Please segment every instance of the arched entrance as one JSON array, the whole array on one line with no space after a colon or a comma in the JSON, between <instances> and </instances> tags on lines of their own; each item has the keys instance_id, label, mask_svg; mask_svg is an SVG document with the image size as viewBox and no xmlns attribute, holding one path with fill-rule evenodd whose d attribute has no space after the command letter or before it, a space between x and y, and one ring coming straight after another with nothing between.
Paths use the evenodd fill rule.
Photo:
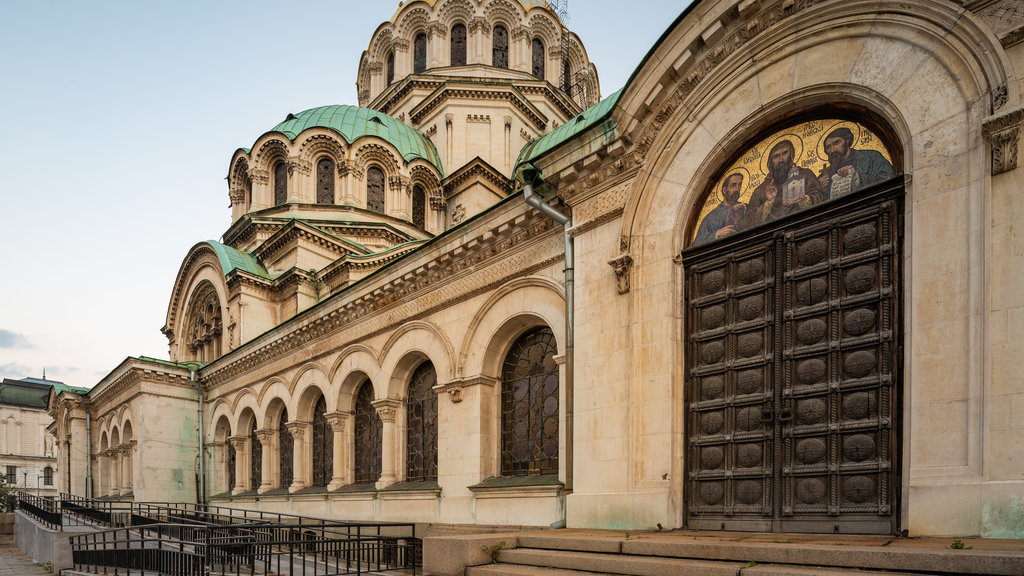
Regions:
<instances>
[{"instance_id":1,"label":"arched entrance","mask_svg":"<svg viewBox=\"0 0 1024 576\"><path fill-rule=\"evenodd\" d=\"M886 148L864 124L831 118L778 128L746 151L721 175L695 213L691 226L692 247L684 249L686 362L685 408L688 526L706 529L832 533L891 533L898 528L901 382L903 181Z\"/></svg>"}]
</instances>

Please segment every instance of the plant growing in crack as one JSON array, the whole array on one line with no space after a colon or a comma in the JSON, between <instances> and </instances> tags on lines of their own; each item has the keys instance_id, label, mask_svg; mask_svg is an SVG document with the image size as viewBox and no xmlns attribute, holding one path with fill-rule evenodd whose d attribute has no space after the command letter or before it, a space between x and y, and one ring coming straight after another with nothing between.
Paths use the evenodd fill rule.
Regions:
<instances>
[{"instance_id":1,"label":"plant growing in crack","mask_svg":"<svg viewBox=\"0 0 1024 576\"><path fill-rule=\"evenodd\" d=\"M955 539L949 546L950 549L959 550L968 550L973 549L973 545L967 545L960 539Z\"/></svg>"},{"instance_id":2,"label":"plant growing in crack","mask_svg":"<svg viewBox=\"0 0 1024 576\"><path fill-rule=\"evenodd\" d=\"M496 563L498 558L499 553L507 546L506 541L502 541L497 544L489 547L487 546L482 546L482 550L490 556L491 563Z\"/></svg>"}]
</instances>

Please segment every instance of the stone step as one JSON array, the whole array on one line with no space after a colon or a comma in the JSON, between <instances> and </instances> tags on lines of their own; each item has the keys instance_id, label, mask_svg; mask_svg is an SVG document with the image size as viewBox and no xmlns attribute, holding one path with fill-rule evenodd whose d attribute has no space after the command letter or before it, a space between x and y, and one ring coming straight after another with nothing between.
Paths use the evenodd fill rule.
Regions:
<instances>
[{"instance_id":1,"label":"stone step","mask_svg":"<svg viewBox=\"0 0 1024 576\"><path fill-rule=\"evenodd\" d=\"M469 567L466 570L466 576L597 576L599 573L560 569L544 567L508 564L492 564L483 566Z\"/></svg>"},{"instance_id":2,"label":"stone step","mask_svg":"<svg viewBox=\"0 0 1024 576\"><path fill-rule=\"evenodd\" d=\"M675 538L600 538L525 534L518 537L517 550L529 549L597 553L653 558L701 560L744 564L751 561L760 564L798 566L826 566L867 570L918 572L953 575L1021 576L1024 572L1024 553L1001 551L936 549L932 547L861 545L830 545L813 542L805 542L793 544L743 541L720 541L709 537L690 540Z\"/></svg>"}]
</instances>

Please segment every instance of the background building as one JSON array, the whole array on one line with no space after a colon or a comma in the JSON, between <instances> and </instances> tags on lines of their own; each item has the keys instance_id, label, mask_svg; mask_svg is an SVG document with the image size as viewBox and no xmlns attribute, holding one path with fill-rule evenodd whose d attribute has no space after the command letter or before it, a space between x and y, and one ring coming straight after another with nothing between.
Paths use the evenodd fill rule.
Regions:
<instances>
[{"instance_id":1,"label":"background building","mask_svg":"<svg viewBox=\"0 0 1024 576\"><path fill-rule=\"evenodd\" d=\"M46 408L51 388L64 387L63 383L41 379L26 378L19 380L5 379L0 384L0 474L4 475L6 482L34 493L38 490L41 496L56 496L58 468L56 440L49 428L53 421Z\"/></svg>"},{"instance_id":2,"label":"background building","mask_svg":"<svg viewBox=\"0 0 1024 576\"><path fill-rule=\"evenodd\" d=\"M199 242L186 256L174 286L163 331L170 342L170 361L130 357L84 396L56 393L49 405L67 445L72 492L153 500L206 498L219 504L357 520L635 529L700 525L701 529L1023 537L1021 404L1018 259L1015 225L1024 212L1013 194L1024 183L1017 162L1023 97L1024 17L1017 2L716 0L696 1L671 25L622 89L600 100L597 74L583 47L545 2L439 0L407 2L372 34L357 77L360 107L331 105L292 114L232 156L227 173L233 221L220 241Z\"/></svg>"}]
</instances>

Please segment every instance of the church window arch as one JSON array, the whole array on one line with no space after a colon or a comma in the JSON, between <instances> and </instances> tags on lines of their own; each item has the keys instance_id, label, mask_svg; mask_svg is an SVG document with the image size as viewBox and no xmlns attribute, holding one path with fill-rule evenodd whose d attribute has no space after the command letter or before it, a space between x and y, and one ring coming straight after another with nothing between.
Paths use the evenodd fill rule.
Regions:
<instances>
[{"instance_id":1,"label":"church window arch","mask_svg":"<svg viewBox=\"0 0 1024 576\"><path fill-rule=\"evenodd\" d=\"M335 182L335 163L330 157L323 157L317 163L316 173L317 183L317 195L316 202L319 204L334 204Z\"/></svg>"},{"instance_id":2,"label":"church window arch","mask_svg":"<svg viewBox=\"0 0 1024 576\"><path fill-rule=\"evenodd\" d=\"M418 366L411 377L406 402L407 429L407 447L406 480L414 482L419 481L437 481L437 420L438 416L437 395L433 389L437 382L436 371L431 361L425 361Z\"/></svg>"},{"instance_id":3,"label":"church window arch","mask_svg":"<svg viewBox=\"0 0 1024 576\"><path fill-rule=\"evenodd\" d=\"M387 87L394 83L395 69L395 56L393 51L388 53L386 61L386 81Z\"/></svg>"},{"instance_id":4,"label":"church window arch","mask_svg":"<svg viewBox=\"0 0 1024 576\"><path fill-rule=\"evenodd\" d=\"M357 394L354 413L354 423L355 427L354 442L355 466L355 483L360 484L373 483L379 479L382 469L382 434L383 424L373 405L374 394L372 385L368 379L361 386Z\"/></svg>"},{"instance_id":5,"label":"church window arch","mask_svg":"<svg viewBox=\"0 0 1024 576\"><path fill-rule=\"evenodd\" d=\"M421 228L425 228L426 222L426 194L422 186L418 184L413 186L412 201L412 218L413 224Z\"/></svg>"},{"instance_id":6,"label":"church window arch","mask_svg":"<svg viewBox=\"0 0 1024 576\"><path fill-rule=\"evenodd\" d=\"M503 25L499 24L494 27L492 35L492 66L507 69L509 66L509 44L508 29Z\"/></svg>"},{"instance_id":7,"label":"church window arch","mask_svg":"<svg viewBox=\"0 0 1024 576\"><path fill-rule=\"evenodd\" d=\"M46 486L53 486L53 470L50 466L46 466L43 471L43 484Z\"/></svg>"},{"instance_id":8,"label":"church window arch","mask_svg":"<svg viewBox=\"0 0 1024 576\"><path fill-rule=\"evenodd\" d=\"M333 474L333 431L326 417L326 400L322 394L314 407L312 419L312 460L313 466L312 487L326 486L331 482Z\"/></svg>"},{"instance_id":9,"label":"church window arch","mask_svg":"<svg viewBox=\"0 0 1024 576\"><path fill-rule=\"evenodd\" d=\"M367 187L367 209L371 211L383 214L385 213L385 176L383 170L376 166L372 166L367 169L366 177Z\"/></svg>"},{"instance_id":10,"label":"church window arch","mask_svg":"<svg viewBox=\"0 0 1024 576\"><path fill-rule=\"evenodd\" d=\"M501 471L503 476L520 476L558 473L559 416L559 379L558 368L554 358L557 352L554 334L549 327L539 327L527 331L514 342L504 360L502 371L501 398Z\"/></svg>"},{"instance_id":11,"label":"church window arch","mask_svg":"<svg viewBox=\"0 0 1024 576\"><path fill-rule=\"evenodd\" d=\"M568 60L563 60L562 65L562 69L561 88L564 93L569 94L572 86L570 65Z\"/></svg>"},{"instance_id":12,"label":"church window arch","mask_svg":"<svg viewBox=\"0 0 1024 576\"><path fill-rule=\"evenodd\" d=\"M280 161L275 164L273 169L274 199L274 206L286 204L288 200L288 172L286 162Z\"/></svg>"},{"instance_id":13,"label":"church window arch","mask_svg":"<svg viewBox=\"0 0 1024 576\"><path fill-rule=\"evenodd\" d=\"M427 66L427 36L425 32L420 32L414 37L413 48L413 55L414 59L413 66L414 73L418 74L424 72Z\"/></svg>"},{"instance_id":14,"label":"church window arch","mask_svg":"<svg viewBox=\"0 0 1024 576\"><path fill-rule=\"evenodd\" d=\"M465 25L461 23L457 23L452 26L451 33L451 66L461 66L467 64L467 30Z\"/></svg>"},{"instance_id":15,"label":"church window arch","mask_svg":"<svg viewBox=\"0 0 1024 576\"><path fill-rule=\"evenodd\" d=\"M288 415L287 408L282 408L278 421L277 436L278 434L278 449L279 459L278 482L277 486L280 488L286 488L291 485L294 477L293 471L294 455L294 440L290 432L287 428L288 420Z\"/></svg>"},{"instance_id":16,"label":"church window arch","mask_svg":"<svg viewBox=\"0 0 1024 576\"><path fill-rule=\"evenodd\" d=\"M544 42L539 38L534 38L532 42L532 75L536 78L542 80L545 78L545 72L546 64L545 60L546 56Z\"/></svg>"},{"instance_id":17,"label":"church window arch","mask_svg":"<svg viewBox=\"0 0 1024 576\"><path fill-rule=\"evenodd\" d=\"M223 321L220 301L215 288L208 282L204 282L194 291L185 319L186 325L184 330L186 353L190 360L212 361L221 355L221 339L223 331Z\"/></svg>"}]
</instances>

